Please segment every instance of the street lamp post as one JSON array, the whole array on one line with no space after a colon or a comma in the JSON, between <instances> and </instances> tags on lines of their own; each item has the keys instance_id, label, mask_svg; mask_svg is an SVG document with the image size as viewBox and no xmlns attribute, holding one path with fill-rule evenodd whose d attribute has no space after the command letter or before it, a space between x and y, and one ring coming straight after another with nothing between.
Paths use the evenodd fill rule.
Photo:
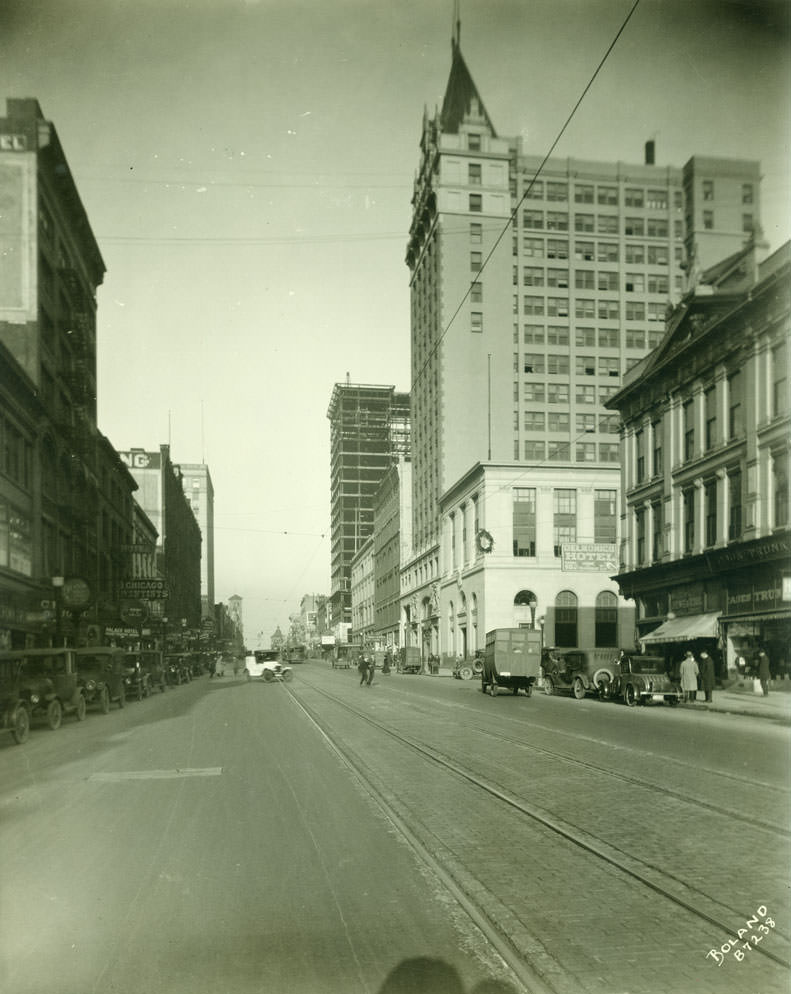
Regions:
<instances>
[{"instance_id":1,"label":"street lamp post","mask_svg":"<svg viewBox=\"0 0 791 994\"><path fill-rule=\"evenodd\" d=\"M55 592L55 641L57 646L62 645L62 589L66 579L61 575L51 577L51 582Z\"/></svg>"},{"instance_id":2,"label":"street lamp post","mask_svg":"<svg viewBox=\"0 0 791 994\"><path fill-rule=\"evenodd\" d=\"M533 597L529 602L528 606L529 606L531 614L531 630L535 630L535 620L537 605L537 600Z\"/></svg>"}]
</instances>

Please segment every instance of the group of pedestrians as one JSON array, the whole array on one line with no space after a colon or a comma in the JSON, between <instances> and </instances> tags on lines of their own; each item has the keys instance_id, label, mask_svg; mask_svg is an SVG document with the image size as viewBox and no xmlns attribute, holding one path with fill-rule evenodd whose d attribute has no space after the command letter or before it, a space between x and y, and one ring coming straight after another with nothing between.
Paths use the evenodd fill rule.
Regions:
<instances>
[{"instance_id":1,"label":"group of pedestrians","mask_svg":"<svg viewBox=\"0 0 791 994\"><path fill-rule=\"evenodd\" d=\"M692 650L687 650L680 667L680 675L681 687L686 702L691 703L696 702L699 684L705 695L705 702L712 702L715 679L714 661L706 651L701 652L700 661L696 660Z\"/></svg>"},{"instance_id":2,"label":"group of pedestrians","mask_svg":"<svg viewBox=\"0 0 791 994\"><path fill-rule=\"evenodd\" d=\"M706 650L700 652L700 661L696 660L692 650L687 650L680 666L680 682L685 701L693 704L697 699L698 688L703 690L706 702L712 702L715 679L714 661ZM763 696L768 696L771 676L769 659L766 651L760 650L756 659L756 671L761 687Z\"/></svg>"},{"instance_id":3,"label":"group of pedestrians","mask_svg":"<svg viewBox=\"0 0 791 994\"><path fill-rule=\"evenodd\" d=\"M374 658L366 653L360 653L358 661L358 670L360 674L360 686L370 686L373 680L375 669L375 665Z\"/></svg>"}]
</instances>

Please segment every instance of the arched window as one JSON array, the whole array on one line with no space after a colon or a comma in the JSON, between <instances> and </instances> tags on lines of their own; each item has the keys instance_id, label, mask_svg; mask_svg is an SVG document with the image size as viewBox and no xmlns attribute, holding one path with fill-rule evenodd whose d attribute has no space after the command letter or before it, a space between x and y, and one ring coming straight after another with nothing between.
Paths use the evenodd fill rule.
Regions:
<instances>
[{"instance_id":1,"label":"arched window","mask_svg":"<svg viewBox=\"0 0 791 994\"><path fill-rule=\"evenodd\" d=\"M567 590L559 592L555 600L555 643L562 647L577 647L578 600L573 592Z\"/></svg>"},{"instance_id":2,"label":"arched window","mask_svg":"<svg viewBox=\"0 0 791 994\"><path fill-rule=\"evenodd\" d=\"M615 647L617 643L617 598L615 594L609 591L602 591L596 596L595 611L595 646L600 647Z\"/></svg>"},{"instance_id":3,"label":"arched window","mask_svg":"<svg viewBox=\"0 0 791 994\"><path fill-rule=\"evenodd\" d=\"M536 611L538 604L538 599L533 591L527 589L523 589L518 592L514 598L514 621L517 626L535 628L535 623Z\"/></svg>"}]
</instances>

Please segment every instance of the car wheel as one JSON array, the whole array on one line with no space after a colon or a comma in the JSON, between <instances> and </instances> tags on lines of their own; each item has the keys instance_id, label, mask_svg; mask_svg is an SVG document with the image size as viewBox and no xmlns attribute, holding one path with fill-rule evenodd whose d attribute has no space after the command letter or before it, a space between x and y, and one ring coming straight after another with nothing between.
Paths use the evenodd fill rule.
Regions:
<instances>
[{"instance_id":1,"label":"car wheel","mask_svg":"<svg viewBox=\"0 0 791 994\"><path fill-rule=\"evenodd\" d=\"M105 685L101 688L100 695L100 709L103 714L109 713L110 709L110 696L108 687Z\"/></svg>"},{"instance_id":2,"label":"car wheel","mask_svg":"<svg viewBox=\"0 0 791 994\"><path fill-rule=\"evenodd\" d=\"M673 707L678 705L680 700L676 697L674 696L672 697L667 698L668 703Z\"/></svg>"},{"instance_id":3,"label":"car wheel","mask_svg":"<svg viewBox=\"0 0 791 994\"><path fill-rule=\"evenodd\" d=\"M79 693L76 708L76 716L78 721L84 721L86 716L87 707L85 699L82 693Z\"/></svg>"},{"instance_id":4,"label":"car wheel","mask_svg":"<svg viewBox=\"0 0 791 994\"><path fill-rule=\"evenodd\" d=\"M27 709L23 706L19 706L14 716L12 731L12 736L17 744L22 744L28 740L30 723Z\"/></svg>"},{"instance_id":5,"label":"car wheel","mask_svg":"<svg viewBox=\"0 0 791 994\"><path fill-rule=\"evenodd\" d=\"M533 687L532 683L529 683L525 689L526 694L527 698L532 696Z\"/></svg>"},{"instance_id":6,"label":"car wheel","mask_svg":"<svg viewBox=\"0 0 791 994\"><path fill-rule=\"evenodd\" d=\"M126 700L125 693L125 689L123 685L121 685L119 693L118 701L118 705L119 709L124 709Z\"/></svg>"},{"instance_id":7,"label":"car wheel","mask_svg":"<svg viewBox=\"0 0 791 994\"><path fill-rule=\"evenodd\" d=\"M265 669L263 672L263 677L266 682L270 682L274 679L274 675L271 670Z\"/></svg>"},{"instance_id":8,"label":"car wheel","mask_svg":"<svg viewBox=\"0 0 791 994\"><path fill-rule=\"evenodd\" d=\"M62 718L62 709L60 701L58 699L54 699L48 704L47 711L47 721L51 730L56 730L61 726Z\"/></svg>"},{"instance_id":9,"label":"car wheel","mask_svg":"<svg viewBox=\"0 0 791 994\"><path fill-rule=\"evenodd\" d=\"M633 685L627 684L624 690L624 700L627 706L634 707L637 702L637 696Z\"/></svg>"},{"instance_id":10,"label":"car wheel","mask_svg":"<svg viewBox=\"0 0 791 994\"><path fill-rule=\"evenodd\" d=\"M573 683L572 692L575 699L580 700L585 697L585 688L581 678L576 676Z\"/></svg>"},{"instance_id":11,"label":"car wheel","mask_svg":"<svg viewBox=\"0 0 791 994\"><path fill-rule=\"evenodd\" d=\"M473 669L469 666L462 666L459 671L459 678L466 681L472 679L473 675Z\"/></svg>"},{"instance_id":12,"label":"car wheel","mask_svg":"<svg viewBox=\"0 0 791 994\"><path fill-rule=\"evenodd\" d=\"M553 681L551 677L544 677L544 691L546 695L551 696L553 695L555 690Z\"/></svg>"},{"instance_id":13,"label":"car wheel","mask_svg":"<svg viewBox=\"0 0 791 994\"><path fill-rule=\"evenodd\" d=\"M499 688L497 682L493 678L490 688L490 694L494 699L498 694Z\"/></svg>"},{"instance_id":14,"label":"car wheel","mask_svg":"<svg viewBox=\"0 0 791 994\"><path fill-rule=\"evenodd\" d=\"M245 676L247 681L250 681L252 678L250 672L247 670L245 670Z\"/></svg>"},{"instance_id":15,"label":"car wheel","mask_svg":"<svg viewBox=\"0 0 791 994\"><path fill-rule=\"evenodd\" d=\"M291 682L293 678L293 672L290 670L285 670L282 675L285 682Z\"/></svg>"},{"instance_id":16,"label":"car wheel","mask_svg":"<svg viewBox=\"0 0 791 994\"><path fill-rule=\"evenodd\" d=\"M136 697L137 701L141 701L143 697L143 690L142 685L138 682L136 690Z\"/></svg>"}]
</instances>

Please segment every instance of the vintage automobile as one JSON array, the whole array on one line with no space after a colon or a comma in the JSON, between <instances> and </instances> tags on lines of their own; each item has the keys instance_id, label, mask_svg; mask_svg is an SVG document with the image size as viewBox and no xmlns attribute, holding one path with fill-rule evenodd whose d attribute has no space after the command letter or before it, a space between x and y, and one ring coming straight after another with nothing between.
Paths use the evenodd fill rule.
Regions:
<instances>
[{"instance_id":1,"label":"vintage automobile","mask_svg":"<svg viewBox=\"0 0 791 994\"><path fill-rule=\"evenodd\" d=\"M21 693L20 684L20 671L23 664L21 659L2 659L0 663L0 731L6 731L10 733L17 744L23 744L29 737L30 718L27 705Z\"/></svg>"},{"instance_id":2,"label":"vintage automobile","mask_svg":"<svg viewBox=\"0 0 791 994\"><path fill-rule=\"evenodd\" d=\"M88 706L94 705L103 713L109 713L111 703L117 703L119 708L124 708L126 699L125 670L125 653L121 648L97 646L74 649L76 669L80 689Z\"/></svg>"},{"instance_id":3,"label":"vintage automobile","mask_svg":"<svg viewBox=\"0 0 791 994\"><path fill-rule=\"evenodd\" d=\"M60 728L64 714L75 714L80 722L86 717L86 701L80 689L75 664L75 650L66 648L18 650L0 653L0 660L20 663L18 671L19 695L24 702L30 719L45 716L48 727L54 730Z\"/></svg>"},{"instance_id":4,"label":"vintage automobile","mask_svg":"<svg viewBox=\"0 0 791 994\"><path fill-rule=\"evenodd\" d=\"M484 666L483 658L484 656L484 650L476 650L473 658L464 658L456 660L452 674L454 678L464 680L469 680L480 676Z\"/></svg>"},{"instance_id":5,"label":"vintage automobile","mask_svg":"<svg viewBox=\"0 0 791 994\"><path fill-rule=\"evenodd\" d=\"M154 689L158 687L161 692L165 692L167 685L166 669L162 652L159 650L143 650L139 653L141 667L143 671L147 676L147 681L146 685L148 693L153 693Z\"/></svg>"},{"instance_id":6,"label":"vintage automobile","mask_svg":"<svg viewBox=\"0 0 791 994\"><path fill-rule=\"evenodd\" d=\"M611 681L604 681L601 688L602 699L620 699L628 706L658 702L665 702L672 706L678 705L682 698L682 692L678 683L666 672L664 657L635 653L622 656Z\"/></svg>"},{"instance_id":7,"label":"vintage automobile","mask_svg":"<svg viewBox=\"0 0 791 994\"><path fill-rule=\"evenodd\" d=\"M418 674L422 673L423 665L421 650L419 646L403 646L398 650L396 661L398 673Z\"/></svg>"},{"instance_id":8,"label":"vintage automobile","mask_svg":"<svg viewBox=\"0 0 791 994\"><path fill-rule=\"evenodd\" d=\"M484 693L489 693L495 698L501 688L509 690L516 696L521 689L528 697L532 695L532 689L540 674L541 664L541 632L525 628L498 628L486 633L486 644L481 675L481 688Z\"/></svg>"},{"instance_id":9,"label":"vintage automobile","mask_svg":"<svg viewBox=\"0 0 791 994\"><path fill-rule=\"evenodd\" d=\"M183 683L191 681L192 677L191 658L191 654L187 653L170 653L165 658L165 664L167 683L172 686L179 685Z\"/></svg>"},{"instance_id":10,"label":"vintage automobile","mask_svg":"<svg viewBox=\"0 0 791 994\"><path fill-rule=\"evenodd\" d=\"M582 700L589 694L602 699L606 696L602 691L603 687L610 684L617 669L618 650L613 648L597 649L567 649L547 648L542 655L543 687L546 694L569 693L577 700Z\"/></svg>"},{"instance_id":11,"label":"vintage automobile","mask_svg":"<svg viewBox=\"0 0 791 994\"><path fill-rule=\"evenodd\" d=\"M245 657L245 675L247 680L263 676L265 668L279 662L281 654L279 650L272 649L268 650L259 649L249 654Z\"/></svg>"},{"instance_id":12,"label":"vintage automobile","mask_svg":"<svg viewBox=\"0 0 791 994\"><path fill-rule=\"evenodd\" d=\"M126 651L124 655L123 671L124 675L125 695L126 699L135 699L139 701L150 694L149 679L149 673L142 668L141 654L136 651Z\"/></svg>"},{"instance_id":13,"label":"vintage automobile","mask_svg":"<svg viewBox=\"0 0 791 994\"><path fill-rule=\"evenodd\" d=\"M332 669L356 667L362 649L362 645L357 643L341 643L334 646L332 661Z\"/></svg>"}]
</instances>

